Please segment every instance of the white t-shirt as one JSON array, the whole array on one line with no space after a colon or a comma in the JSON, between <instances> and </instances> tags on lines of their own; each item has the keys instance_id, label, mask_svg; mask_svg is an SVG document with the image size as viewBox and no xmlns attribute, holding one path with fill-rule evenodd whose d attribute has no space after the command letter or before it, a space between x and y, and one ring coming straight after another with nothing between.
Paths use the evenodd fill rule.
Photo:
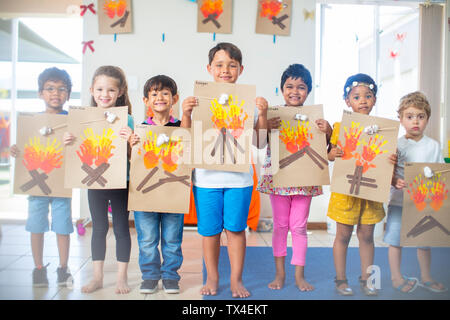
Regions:
<instances>
[{"instance_id":1,"label":"white t-shirt","mask_svg":"<svg viewBox=\"0 0 450 320\"><path fill-rule=\"evenodd\" d=\"M193 185L202 188L242 188L246 187L253 186L253 168L251 164L248 173L235 172L212 170L197 168L193 169L192 177ZM255 106L254 113L254 126L256 125L258 118L258 110Z\"/></svg>"},{"instance_id":2,"label":"white t-shirt","mask_svg":"<svg viewBox=\"0 0 450 320\"><path fill-rule=\"evenodd\" d=\"M417 141L417 142L411 139L408 139L404 136L398 139L398 159L394 174L396 178L404 179L404 166L405 162L420 162L443 163L443 159L440 144L435 140L424 135L421 140ZM391 186L390 199L389 205L402 206L403 204L403 189L397 189L393 186Z\"/></svg>"}]
</instances>

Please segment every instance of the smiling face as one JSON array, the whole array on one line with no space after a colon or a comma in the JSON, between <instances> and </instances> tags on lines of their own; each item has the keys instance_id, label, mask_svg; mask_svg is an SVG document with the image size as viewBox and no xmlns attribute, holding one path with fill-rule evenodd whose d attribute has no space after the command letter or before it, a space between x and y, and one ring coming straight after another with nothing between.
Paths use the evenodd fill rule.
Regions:
<instances>
[{"instance_id":1,"label":"smiling face","mask_svg":"<svg viewBox=\"0 0 450 320\"><path fill-rule=\"evenodd\" d=\"M419 141L423 136L424 131L428 122L428 118L426 113L424 110L411 106L405 109L404 109L400 117L400 122L405 129L406 133L406 138L416 140L414 141Z\"/></svg>"},{"instance_id":2,"label":"smiling face","mask_svg":"<svg viewBox=\"0 0 450 320\"><path fill-rule=\"evenodd\" d=\"M43 89L39 93L39 97L44 100L46 106L47 112L60 112L64 104L69 98L68 88L66 86L63 81L57 81L49 80L44 83Z\"/></svg>"},{"instance_id":3,"label":"smiling face","mask_svg":"<svg viewBox=\"0 0 450 320\"><path fill-rule=\"evenodd\" d=\"M123 93L119 87L119 80L105 75L100 75L95 78L93 85L90 89L91 94L98 107L107 108L115 106L117 100Z\"/></svg>"},{"instance_id":4,"label":"smiling face","mask_svg":"<svg viewBox=\"0 0 450 320\"><path fill-rule=\"evenodd\" d=\"M213 76L215 82L235 83L243 70L243 66L241 66L239 62L231 58L228 53L224 50L218 50L215 54L213 59L207 67L208 72Z\"/></svg>"},{"instance_id":5,"label":"smiling face","mask_svg":"<svg viewBox=\"0 0 450 320\"><path fill-rule=\"evenodd\" d=\"M158 90L152 89L148 92L147 96L143 98L144 103L146 107L151 108L154 113L158 113L162 115L169 115L172 105L178 101L178 94L172 96L170 89L166 88L161 89L163 90Z\"/></svg>"},{"instance_id":6,"label":"smiling face","mask_svg":"<svg viewBox=\"0 0 450 320\"><path fill-rule=\"evenodd\" d=\"M352 108L353 112L369 115L372 109L376 102L376 98L374 94L370 88L364 85L358 85L360 86L353 87L345 100L347 105Z\"/></svg>"},{"instance_id":7,"label":"smiling face","mask_svg":"<svg viewBox=\"0 0 450 320\"><path fill-rule=\"evenodd\" d=\"M288 106L302 106L304 103L309 93L308 88L302 78L292 79L294 78L290 77L286 79L286 80L283 86L282 91L285 102Z\"/></svg>"}]
</instances>

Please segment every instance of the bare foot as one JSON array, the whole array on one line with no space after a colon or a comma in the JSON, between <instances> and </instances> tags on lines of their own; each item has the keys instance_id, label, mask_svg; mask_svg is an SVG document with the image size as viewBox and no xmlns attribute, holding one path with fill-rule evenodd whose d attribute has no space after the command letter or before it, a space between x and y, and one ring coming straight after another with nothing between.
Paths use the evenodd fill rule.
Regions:
<instances>
[{"instance_id":1,"label":"bare foot","mask_svg":"<svg viewBox=\"0 0 450 320\"><path fill-rule=\"evenodd\" d=\"M271 289L276 290L280 290L284 285L285 279L285 275L276 274L275 279L270 283L269 283L268 287Z\"/></svg>"},{"instance_id":2,"label":"bare foot","mask_svg":"<svg viewBox=\"0 0 450 320\"><path fill-rule=\"evenodd\" d=\"M130 287L129 287L126 279L119 279L121 280L117 280L115 292L117 294L128 294L130 291Z\"/></svg>"},{"instance_id":3,"label":"bare foot","mask_svg":"<svg viewBox=\"0 0 450 320\"><path fill-rule=\"evenodd\" d=\"M91 293L103 287L103 280L101 279L95 279L94 277L94 279L90 281L87 285L83 286L81 290L84 293Z\"/></svg>"},{"instance_id":4,"label":"bare foot","mask_svg":"<svg viewBox=\"0 0 450 320\"><path fill-rule=\"evenodd\" d=\"M235 298L246 298L250 296L250 292L243 286L242 282L233 283L233 281L230 286L232 293L232 297Z\"/></svg>"},{"instance_id":5,"label":"bare foot","mask_svg":"<svg viewBox=\"0 0 450 320\"><path fill-rule=\"evenodd\" d=\"M215 295L217 294L218 284L216 281L213 281L207 280L205 285L201 288L200 293L200 294L205 295Z\"/></svg>"},{"instance_id":6,"label":"bare foot","mask_svg":"<svg viewBox=\"0 0 450 320\"><path fill-rule=\"evenodd\" d=\"M310 284L303 278L298 278L300 279L296 279L296 284L300 291L310 291L314 290L314 286Z\"/></svg>"}]
</instances>

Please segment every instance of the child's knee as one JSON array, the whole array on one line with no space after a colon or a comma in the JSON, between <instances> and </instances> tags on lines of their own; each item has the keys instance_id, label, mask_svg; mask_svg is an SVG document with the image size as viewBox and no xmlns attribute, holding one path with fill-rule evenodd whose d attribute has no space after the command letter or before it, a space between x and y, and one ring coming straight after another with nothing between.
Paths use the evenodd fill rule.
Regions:
<instances>
[{"instance_id":1,"label":"child's knee","mask_svg":"<svg viewBox=\"0 0 450 320\"><path fill-rule=\"evenodd\" d=\"M298 236L304 237L307 236L307 227L305 226L297 226L292 229L294 230L291 230L292 233Z\"/></svg>"}]
</instances>

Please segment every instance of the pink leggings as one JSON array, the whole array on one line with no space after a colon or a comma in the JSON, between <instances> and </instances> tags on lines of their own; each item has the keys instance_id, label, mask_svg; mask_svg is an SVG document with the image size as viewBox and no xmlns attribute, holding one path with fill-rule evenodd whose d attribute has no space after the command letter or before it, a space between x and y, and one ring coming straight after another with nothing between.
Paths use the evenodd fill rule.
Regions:
<instances>
[{"instance_id":1,"label":"pink leggings","mask_svg":"<svg viewBox=\"0 0 450 320\"><path fill-rule=\"evenodd\" d=\"M287 256L287 241L288 231L291 230L292 240L292 248L293 252L291 262L294 265L304 266L305 264L307 245L307 222L312 196L294 195L288 196L271 194L270 197L273 214L273 231L272 238L273 256L278 257Z\"/></svg>"}]
</instances>

